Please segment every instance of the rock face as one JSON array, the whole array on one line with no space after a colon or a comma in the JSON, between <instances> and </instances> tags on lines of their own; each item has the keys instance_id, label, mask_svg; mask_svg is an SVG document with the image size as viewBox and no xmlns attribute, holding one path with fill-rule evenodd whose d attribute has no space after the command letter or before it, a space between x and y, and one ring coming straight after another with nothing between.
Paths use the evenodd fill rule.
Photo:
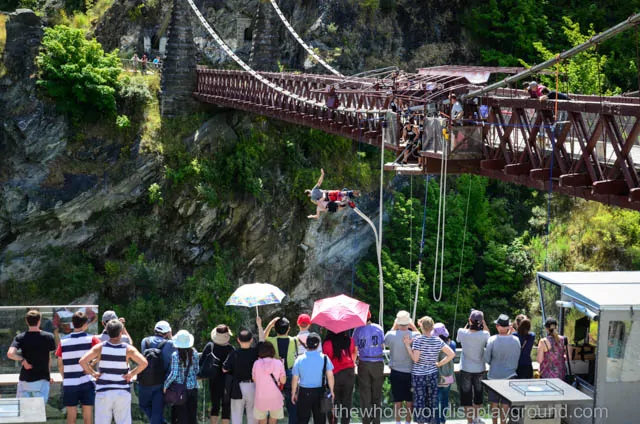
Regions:
<instances>
[{"instance_id":1,"label":"rock face","mask_svg":"<svg viewBox=\"0 0 640 424\"><path fill-rule=\"evenodd\" d=\"M66 149L68 126L65 118L55 112L55 107L38 99L36 95L35 61L43 34L42 23L32 10L20 9L9 15L6 25L7 40L3 57L6 73L0 80L0 242L16 238L17 232L15 226L37 207L33 199L37 197L41 184L49 174L48 164Z\"/></svg>"}]
</instances>

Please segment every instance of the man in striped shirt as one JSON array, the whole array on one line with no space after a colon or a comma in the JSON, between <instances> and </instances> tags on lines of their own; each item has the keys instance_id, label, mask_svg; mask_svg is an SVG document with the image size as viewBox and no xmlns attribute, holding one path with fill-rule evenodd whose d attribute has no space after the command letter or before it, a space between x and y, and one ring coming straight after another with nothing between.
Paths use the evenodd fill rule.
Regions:
<instances>
[{"instance_id":1,"label":"man in striped shirt","mask_svg":"<svg viewBox=\"0 0 640 424\"><path fill-rule=\"evenodd\" d=\"M97 337L86 333L88 325L88 318L83 312L79 311L73 314L72 319L74 330L70 335L60 340L56 353L59 370L63 377L63 403L67 409L67 424L75 424L77 419L77 406L79 402L82 406L82 412L84 424L91 424L93 420L93 408L95 401L95 385L91 376L85 374L78 360L94 346L100 343Z\"/></svg>"},{"instance_id":2,"label":"man in striped shirt","mask_svg":"<svg viewBox=\"0 0 640 424\"><path fill-rule=\"evenodd\" d=\"M130 387L132 379L147 367L147 360L134 346L121 341L123 323L115 319L108 322L106 326L106 332L110 339L95 346L81 358L79 362L86 374L90 375L96 379L95 414L95 424L111 424L112 419L118 424L131 424L131 398ZM99 360L99 371L95 371L89 364L95 359ZM129 361L133 361L137 366L134 370L129 370Z\"/></svg>"}]
</instances>

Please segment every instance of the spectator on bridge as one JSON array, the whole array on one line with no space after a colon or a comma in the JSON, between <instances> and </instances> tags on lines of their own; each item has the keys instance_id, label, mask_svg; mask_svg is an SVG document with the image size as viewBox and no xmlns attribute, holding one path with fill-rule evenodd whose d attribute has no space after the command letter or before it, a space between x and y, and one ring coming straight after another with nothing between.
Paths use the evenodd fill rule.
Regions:
<instances>
[{"instance_id":1,"label":"spectator on bridge","mask_svg":"<svg viewBox=\"0 0 640 424\"><path fill-rule=\"evenodd\" d=\"M525 88L528 92L531 98L535 98L540 99L543 95L543 90L547 88L546 87L540 84L539 84L535 81L530 81L532 82L525 83Z\"/></svg>"},{"instance_id":2,"label":"spectator on bridge","mask_svg":"<svg viewBox=\"0 0 640 424\"><path fill-rule=\"evenodd\" d=\"M405 412L404 418L402 415L402 407L404 402L407 408L403 411L412 411L413 405L411 378L412 360L404 344L404 336L409 335L413 338L420 334L413 323L409 312L405 311L399 311L396 316L392 329L385 334L385 345L389 350L390 383L392 399L394 403L395 421L398 424L404 419L407 423L411 423L411 414Z\"/></svg>"},{"instance_id":3,"label":"spectator on bridge","mask_svg":"<svg viewBox=\"0 0 640 424\"><path fill-rule=\"evenodd\" d=\"M484 354L484 360L489 366L488 379L492 380L497 379L511 379L517 377L516 369L517 370L521 349L520 340L511 333L512 326L508 316L502 313L494 323L499 334L493 336L488 340ZM503 398L495 391L489 389L488 399L491 405L491 413L493 424L497 424L499 416L501 423L506 424L509 411L509 404L507 400Z\"/></svg>"},{"instance_id":4,"label":"spectator on bridge","mask_svg":"<svg viewBox=\"0 0 640 424\"><path fill-rule=\"evenodd\" d=\"M17 388L16 397L44 397L44 404L48 401L50 385L50 374L51 354L56 348L53 334L40 330L41 318L40 312L36 310L29 310L25 316L25 320L28 327L27 331L19 334L15 337L7 353L9 359L20 362L21 368Z\"/></svg>"},{"instance_id":5,"label":"spectator on bridge","mask_svg":"<svg viewBox=\"0 0 640 424\"><path fill-rule=\"evenodd\" d=\"M462 104L457 100L457 95L454 93L450 93L450 103L452 104L451 111L451 118L453 122L453 125L462 125L462 120L464 112Z\"/></svg>"},{"instance_id":6,"label":"spectator on bridge","mask_svg":"<svg viewBox=\"0 0 640 424\"><path fill-rule=\"evenodd\" d=\"M131 59L132 64L134 71L137 71L139 65L140 59L137 54L135 52Z\"/></svg>"},{"instance_id":7,"label":"spectator on bridge","mask_svg":"<svg viewBox=\"0 0 640 424\"><path fill-rule=\"evenodd\" d=\"M542 96L538 97L540 101L547 100L570 100L569 96L567 94L555 91L550 91L548 88L544 87L541 91Z\"/></svg>"},{"instance_id":8,"label":"spectator on bridge","mask_svg":"<svg viewBox=\"0 0 640 424\"><path fill-rule=\"evenodd\" d=\"M161 62L160 58L161 57L157 56L153 59L153 64L157 66L156 67L160 66Z\"/></svg>"},{"instance_id":9,"label":"spectator on bridge","mask_svg":"<svg viewBox=\"0 0 640 424\"><path fill-rule=\"evenodd\" d=\"M143 56L141 60L141 65L142 73L145 74L146 72L147 67L148 59L146 54L143 54Z\"/></svg>"},{"instance_id":10,"label":"spectator on bridge","mask_svg":"<svg viewBox=\"0 0 640 424\"><path fill-rule=\"evenodd\" d=\"M420 131L418 126L414 122L413 117L404 123L402 131L401 143L406 143L406 146L403 152L403 163L406 164L410 156L415 150L418 144L419 140L419 135Z\"/></svg>"}]
</instances>

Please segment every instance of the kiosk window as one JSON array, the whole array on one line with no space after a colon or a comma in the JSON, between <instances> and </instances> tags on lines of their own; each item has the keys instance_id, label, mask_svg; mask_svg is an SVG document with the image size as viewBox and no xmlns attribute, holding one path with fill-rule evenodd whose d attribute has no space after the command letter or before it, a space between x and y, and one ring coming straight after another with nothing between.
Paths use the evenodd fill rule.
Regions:
<instances>
[{"instance_id":1,"label":"kiosk window","mask_svg":"<svg viewBox=\"0 0 640 424\"><path fill-rule=\"evenodd\" d=\"M611 321L609 324L607 354L607 371L606 378L607 382L640 382L640 323L636 321Z\"/></svg>"}]
</instances>

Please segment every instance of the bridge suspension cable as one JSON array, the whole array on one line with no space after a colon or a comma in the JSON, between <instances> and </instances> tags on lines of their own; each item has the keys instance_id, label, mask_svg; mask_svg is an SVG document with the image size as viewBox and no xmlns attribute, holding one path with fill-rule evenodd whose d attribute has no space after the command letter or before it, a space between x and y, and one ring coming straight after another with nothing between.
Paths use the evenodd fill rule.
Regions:
<instances>
[{"instance_id":1,"label":"bridge suspension cable","mask_svg":"<svg viewBox=\"0 0 640 424\"><path fill-rule=\"evenodd\" d=\"M274 9L285 26L302 47L319 63L329 71L334 74L341 77L344 75L332 67L324 60L320 56L316 54L310 46L305 43L292 26L288 21L278 6L275 0L269 0Z\"/></svg>"},{"instance_id":2,"label":"bridge suspension cable","mask_svg":"<svg viewBox=\"0 0 640 424\"><path fill-rule=\"evenodd\" d=\"M298 95L275 84L264 77L254 70L232 51L232 50L213 29L209 24L196 5L193 0L186 0L189 4L201 23L224 52L228 55L241 67L252 76L272 89L294 100L316 107L327 107L325 103L314 101ZM376 114L388 113L388 109L367 109L347 108L340 106L336 110L349 113Z\"/></svg>"}]
</instances>

